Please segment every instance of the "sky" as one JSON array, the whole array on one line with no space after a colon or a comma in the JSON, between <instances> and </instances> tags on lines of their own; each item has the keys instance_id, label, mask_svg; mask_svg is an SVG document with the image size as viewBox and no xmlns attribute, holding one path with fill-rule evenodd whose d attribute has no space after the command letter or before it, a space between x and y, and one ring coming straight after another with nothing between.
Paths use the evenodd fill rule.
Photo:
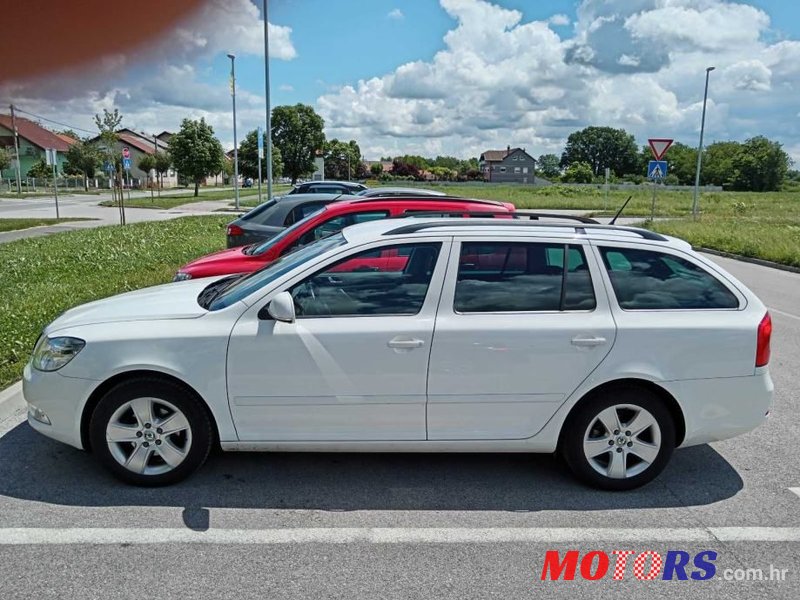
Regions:
<instances>
[{"instance_id":1,"label":"sky","mask_svg":"<svg viewBox=\"0 0 800 600\"><path fill-rule=\"evenodd\" d=\"M307 103L324 118L327 138L356 139L366 160L402 154L477 156L484 150L520 146L535 156L551 152L560 154L568 134L591 124L627 129L643 145L649 137L668 138L697 145L706 68L711 66L706 132L706 142L764 135L779 141L800 165L800 2L781 0L385 0L269 0L271 105ZM71 126L82 134L94 133L93 116L104 108L119 108L128 127L150 133L178 129L182 118L206 118L227 149L233 145L228 52L236 53L237 123L239 137L265 122L262 0L210 0L168 36L124 55L105 56L90 65L35 80L11 82L0 86L0 105L12 102L25 111Z\"/></svg>"}]
</instances>

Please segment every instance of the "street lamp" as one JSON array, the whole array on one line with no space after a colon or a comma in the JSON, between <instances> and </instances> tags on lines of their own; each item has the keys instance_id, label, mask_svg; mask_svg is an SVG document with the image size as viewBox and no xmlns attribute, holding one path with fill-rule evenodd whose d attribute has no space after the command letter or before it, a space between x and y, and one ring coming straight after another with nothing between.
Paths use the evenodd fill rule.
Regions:
<instances>
[{"instance_id":1,"label":"street lamp","mask_svg":"<svg viewBox=\"0 0 800 600\"><path fill-rule=\"evenodd\" d=\"M264 39L265 61L265 82L266 104L266 131L267 141L265 150L266 158L267 180L267 200L271 200L272 196L272 159L271 124L270 76L269 57L268 10L268 0L263 0Z\"/></svg>"},{"instance_id":2,"label":"street lamp","mask_svg":"<svg viewBox=\"0 0 800 600\"><path fill-rule=\"evenodd\" d=\"M697 160L695 183L693 194L692 214L695 219L697 218L698 210L699 187L702 158L703 144L704 128L709 81L710 72L714 70L714 65L706 69L705 87L702 112L700 135Z\"/></svg>"},{"instance_id":3,"label":"street lamp","mask_svg":"<svg viewBox=\"0 0 800 600\"><path fill-rule=\"evenodd\" d=\"M234 180L235 202L235 208L238 210L240 206L238 183L238 146L236 122L236 112L235 71L235 53L226 54L231 61L231 69L230 82L232 99L233 117L234 156Z\"/></svg>"}]
</instances>

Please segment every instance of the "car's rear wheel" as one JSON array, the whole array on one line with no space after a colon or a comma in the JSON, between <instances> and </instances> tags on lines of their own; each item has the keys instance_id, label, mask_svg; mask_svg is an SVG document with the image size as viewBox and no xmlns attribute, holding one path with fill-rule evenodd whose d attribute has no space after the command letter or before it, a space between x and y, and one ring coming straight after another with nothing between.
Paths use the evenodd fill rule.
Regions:
<instances>
[{"instance_id":1,"label":"car's rear wheel","mask_svg":"<svg viewBox=\"0 0 800 600\"><path fill-rule=\"evenodd\" d=\"M636 488L654 479L666 467L675 445L675 429L673 417L658 396L645 389L633 388L618 388L601 394L580 406L567 422L562 435L560 450L566 462L574 474L582 481L594 487L609 490L627 490Z\"/></svg>"},{"instance_id":2,"label":"car's rear wheel","mask_svg":"<svg viewBox=\"0 0 800 600\"><path fill-rule=\"evenodd\" d=\"M120 384L111 389L100 401L94 411L90 423L90 436L93 451L104 466L120 479L131 484L149 486L166 485L182 480L201 466L208 456L212 442L211 423L205 410L192 395L180 386L168 381L156 379L135 379Z\"/></svg>"}]
</instances>

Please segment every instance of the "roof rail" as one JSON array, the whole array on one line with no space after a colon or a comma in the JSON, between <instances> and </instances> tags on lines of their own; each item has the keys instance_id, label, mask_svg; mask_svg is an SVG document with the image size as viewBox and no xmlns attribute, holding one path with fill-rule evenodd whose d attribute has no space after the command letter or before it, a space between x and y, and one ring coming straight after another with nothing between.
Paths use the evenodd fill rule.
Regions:
<instances>
[{"instance_id":1,"label":"roof rail","mask_svg":"<svg viewBox=\"0 0 800 600\"><path fill-rule=\"evenodd\" d=\"M557 213L548 213L518 209L511 214L516 218L528 218L532 220L537 220L545 218L551 218L563 220L574 220L582 223L591 224L599 224L599 222L592 218L580 215Z\"/></svg>"},{"instance_id":2,"label":"roof rail","mask_svg":"<svg viewBox=\"0 0 800 600\"><path fill-rule=\"evenodd\" d=\"M514 213L506 210L493 210L479 211L460 209L412 209L407 212L390 216L387 219L427 218L430 219L438 216L444 218L478 217L487 218L502 217L508 219L514 218Z\"/></svg>"},{"instance_id":3,"label":"roof rail","mask_svg":"<svg viewBox=\"0 0 800 600\"><path fill-rule=\"evenodd\" d=\"M492 200L467 198L451 196L433 196L431 195L423 196L416 194L405 194L396 196L361 197L357 196L346 199L355 202L386 201L401 201L407 199L412 199L417 201L424 200L429 200L435 202L464 202L475 203L498 206L503 206L503 202Z\"/></svg>"},{"instance_id":4,"label":"roof rail","mask_svg":"<svg viewBox=\"0 0 800 600\"><path fill-rule=\"evenodd\" d=\"M476 219L463 219L455 226L452 221L442 221L408 224L383 233L384 236L415 233L430 229L444 227L484 227L488 226L507 227L539 227L562 228L571 228L577 233L585 235L589 230L623 231L636 234L647 240L660 241L669 241L663 236L649 230L631 227L590 223L582 223L578 225L559 223L546 223L539 221L528 221L509 219L496 219L490 222Z\"/></svg>"}]
</instances>

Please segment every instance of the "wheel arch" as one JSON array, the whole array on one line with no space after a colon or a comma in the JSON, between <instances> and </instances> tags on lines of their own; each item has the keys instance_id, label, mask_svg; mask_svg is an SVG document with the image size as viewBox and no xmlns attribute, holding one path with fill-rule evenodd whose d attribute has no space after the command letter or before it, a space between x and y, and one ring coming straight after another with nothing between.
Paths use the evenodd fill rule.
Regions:
<instances>
[{"instance_id":1,"label":"wheel arch","mask_svg":"<svg viewBox=\"0 0 800 600\"><path fill-rule=\"evenodd\" d=\"M679 447L683 442L686 432L686 426L685 417L679 403L673 395L663 387L649 380L637 378L624 378L605 382L588 391L572 406L560 429L558 439L558 446L561 447L562 439L574 416L582 406L599 396L615 389L627 388L644 389L656 395L664 404L669 411L675 426L675 446Z\"/></svg>"},{"instance_id":2,"label":"wheel arch","mask_svg":"<svg viewBox=\"0 0 800 600\"><path fill-rule=\"evenodd\" d=\"M219 432L218 425L213 413L205 399L191 386L179 378L175 376L159 371L144 369L137 369L116 374L103 382L94 389L85 403L81 417L80 428L81 443L85 451L91 452L91 446L89 426L93 412L100 401L111 389L123 382L144 378L151 379L157 379L171 383L180 387L193 396L206 412L212 426L213 440L214 445L219 445Z\"/></svg>"}]
</instances>

